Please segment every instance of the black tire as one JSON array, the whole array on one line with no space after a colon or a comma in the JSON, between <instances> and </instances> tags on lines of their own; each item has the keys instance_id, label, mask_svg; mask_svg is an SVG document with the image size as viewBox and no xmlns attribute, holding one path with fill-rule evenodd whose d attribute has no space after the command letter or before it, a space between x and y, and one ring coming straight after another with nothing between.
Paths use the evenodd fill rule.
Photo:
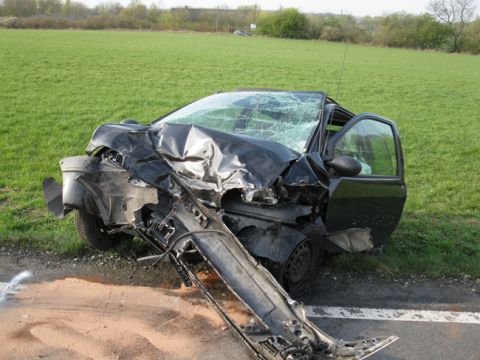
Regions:
<instances>
[{"instance_id":1,"label":"black tire","mask_svg":"<svg viewBox=\"0 0 480 360\"><path fill-rule=\"evenodd\" d=\"M122 242L131 238L131 236L127 234L118 233L110 236L107 232L108 229L101 218L79 210L75 212L74 223L80 237L88 246L101 250L107 250L116 247Z\"/></svg>"},{"instance_id":2,"label":"black tire","mask_svg":"<svg viewBox=\"0 0 480 360\"><path fill-rule=\"evenodd\" d=\"M282 284L286 291L292 296L296 296L301 294L306 291L308 286L312 283L316 276L321 262L320 249L318 245L309 240L304 240L296 246L286 263L284 263L282 271Z\"/></svg>"}]
</instances>

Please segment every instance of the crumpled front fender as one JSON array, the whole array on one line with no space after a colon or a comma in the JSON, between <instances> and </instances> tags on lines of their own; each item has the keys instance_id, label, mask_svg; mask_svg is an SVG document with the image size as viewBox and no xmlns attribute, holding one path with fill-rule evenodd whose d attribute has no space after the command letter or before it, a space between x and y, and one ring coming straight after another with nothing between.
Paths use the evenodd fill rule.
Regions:
<instances>
[{"instance_id":1,"label":"crumpled front fender","mask_svg":"<svg viewBox=\"0 0 480 360\"><path fill-rule=\"evenodd\" d=\"M172 190L172 196L175 200L170 211L166 217L158 216L148 229L139 229L139 235L150 234L166 249L163 255L148 257L159 260L168 254L184 280L187 275L186 283L194 283L214 306L233 331L248 347L255 358L269 360L361 360L389 345L398 339L396 336L374 338L351 342L338 340L325 333L306 318L302 305L293 300L269 272L251 256L242 244L221 220L221 212L203 205L177 175L172 172L171 177L176 186ZM249 326L239 327L208 291L185 260L184 255L191 246L197 249L228 287L253 315Z\"/></svg>"},{"instance_id":2,"label":"crumpled front fender","mask_svg":"<svg viewBox=\"0 0 480 360\"><path fill-rule=\"evenodd\" d=\"M120 166L108 161L101 161L98 157L80 156L64 158L60 163L63 174L63 186L55 182L54 178L45 178L42 183L43 190L49 211L58 217L63 217L74 209L81 210L96 216L100 216L106 225L111 224L119 225L131 223L134 217L133 212L150 202L154 203L158 202L157 190L145 183L132 177L127 171Z\"/></svg>"},{"instance_id":3,"label":"crumpled front fender","mask_svg":"<svg viewBox=\"0 0 480 360\"><path fill-rule=\"evenodd\" d=\"M67 157L59 162L62 171L63 185L58 183L51 177L42 179L42 187L47 204L48 210L57 217L62 218L71 211L75 209L81 209L93 214L95 214L95 202L81 183L77 181L78 177L85 174L98 171L99 163L99 159L93 157L83 156Z\"/></svg>"}]
</instances>

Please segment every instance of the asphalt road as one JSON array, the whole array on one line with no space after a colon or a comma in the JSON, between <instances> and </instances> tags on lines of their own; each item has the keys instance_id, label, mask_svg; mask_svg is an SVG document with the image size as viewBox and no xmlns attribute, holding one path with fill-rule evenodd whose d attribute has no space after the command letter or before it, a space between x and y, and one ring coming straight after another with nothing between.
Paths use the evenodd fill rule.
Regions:
<instances>
[{"instance_id":1,"label":"asphalt road","mask_svg":"<svg viewBox=\"0 0 480 360\"><path fill-rule=\"evenodd\" d=\"M314 309L320 309L325 306L331 307L371 309L405 309L415 321L400 321L394 318L387 320L375 320L351 319L352 313L343 314L338 318L326 318L316 317L312 318L315 324L333 336L344 339L392 335L398 336L399 340L382 351L372 356L371 360L395 360L399 359L418 360L429 360L433 359L444 360L458 359L465 360L480 360L480 300L478 283L452 279L432 281L426 279L416 280L409 279L395 282L385 279L378 279L338 278L334 282L331 276L318 280L312 292L305 295L302 299L305 305L309 305ZM457 323L453 315L471 313L467 320L473 323ZM418 310L432 310L429 318L416 317ZM432 322L435 321L447 321L452 319L448 322Z\"/></svg>"},{"instance_id":2,"label":"asphalt road","mask_svg":"<svg viewBox=\"0 0 480 360\"><path fill-rule=\"evenodd\" d=\"M428 360L432 359L445 360L457 359L480 360L480 281L466 278L431 280L422 277L403 279L364 277L357 275L335 273L325 270L317 279L310 290L298 299L305 305L315 324L334 337L349 340L367 337L397 335L400 340L370 358L390 360L401 359ZM131 290L132 285L147 285L161 292L157 287L163 281L158 269L128 268L128 264L119 264L115 270L110 264L100 265L87 261L74 264L70 261L56 261L54 257L48 257L48 266L42 256L19 256L15 253L0 255L0 282L7 282L20 272L30 269L32 277L22 280L26 283L54 283L59 286L48 289L62 289L56 279L68 277L80 277L83 281L106 282L105 286L123 286L122 291L99 287L94 304L102 303L101 291L106 291L110 305L112 291L122 294ZM7 314L14 309L15 302L23 302L20 314L26 312L30 302L42 305L45 309L54 311L59 304L49 308L48 301L57 297L41 297L42 288L32 286L35 291L17 299L11 296L7 299L8 305L0 304L0 310ZM222 323L211 322L212 333L222 334L224 343L230 345L235 359L244 359L245 355L220 327ZM353 318L357 312L377 308L377 320ZM202 346L212 350L208 358L215 358L215 342L206 338L201 341ZM339 307L338 318L322 315L325 307ZM129 316L135 317L142 303L132 304L132 311ZM413 317L413 321L395 319L398 313ZM434 311L427 318L416 313L420 310ZM459 314L467 314L467 323L457 322ZM395 316L388 315L392 309L401 309ZM19 359L24 357L10 353L9 359ZM222 348L222 356L229 352L228 348ZM170 296L177 290L168 290ZM0 350L0 359L6 358ZM80 331L91 331L88 327ZM69 317L66 323L73 323ZM158 275L151 277L152 271ZM63 304L66 309L71 305ZM151 321L147 316L144 321ZM159 358L152 354L152 359ZM208 313L207 317L215 316ZM89 301L87 296L84 301Z\"/></svg>"},{"instance_id":3,"label":"asphalt road","mask_svg":"<svg viewBox=\"0 0 480 360\"><path fill-rule=\"evenodd\" d=\"M333 336L342 338L351 339L357 336L370 337L382 334L396 334L400 339L382 351L373 355L370 359L394 360L405 359L414 360L449 359L476 360L480 359L480 325L427 323L386 321L375 321L359 320L315 319L315 323Z\"/></svg>"}]
</instances>

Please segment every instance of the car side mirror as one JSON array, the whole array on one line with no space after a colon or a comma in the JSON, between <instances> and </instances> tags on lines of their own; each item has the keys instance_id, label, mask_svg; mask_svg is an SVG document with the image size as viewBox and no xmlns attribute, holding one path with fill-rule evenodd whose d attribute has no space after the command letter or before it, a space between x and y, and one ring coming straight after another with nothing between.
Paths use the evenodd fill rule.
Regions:
<instances>
[{"instance_id":1,"label":"car side mirror","mask_svg":"<svg viewBox=\"0 0 480 360\"><path fill-rule=\"evenodd\" d=\"M342 176L353 177L357 175L361 172L362 166L360 162L354 158L349 156L339 156L330 161L327 161L327 165L333 169L338 175Z\"/></svg>"}]
</instances>

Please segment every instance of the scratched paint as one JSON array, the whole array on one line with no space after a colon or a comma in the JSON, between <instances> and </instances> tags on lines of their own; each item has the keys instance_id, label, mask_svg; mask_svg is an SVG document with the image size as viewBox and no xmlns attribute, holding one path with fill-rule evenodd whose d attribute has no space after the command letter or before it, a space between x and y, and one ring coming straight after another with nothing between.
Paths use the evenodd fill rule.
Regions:
<instances>
[{"instance_id":1,"label":"scratched paint","mask_svg":"<svg viewBox=\"0 0 480 360\"><path fill-rule=\"evenodd\" d=\"M8 295L13 295L18 291L20 282L32 276L31 272L29 271L23 271L15 276L7 283L0 283L0 304L5 301Z\"/></svg>"}]
</instances>

